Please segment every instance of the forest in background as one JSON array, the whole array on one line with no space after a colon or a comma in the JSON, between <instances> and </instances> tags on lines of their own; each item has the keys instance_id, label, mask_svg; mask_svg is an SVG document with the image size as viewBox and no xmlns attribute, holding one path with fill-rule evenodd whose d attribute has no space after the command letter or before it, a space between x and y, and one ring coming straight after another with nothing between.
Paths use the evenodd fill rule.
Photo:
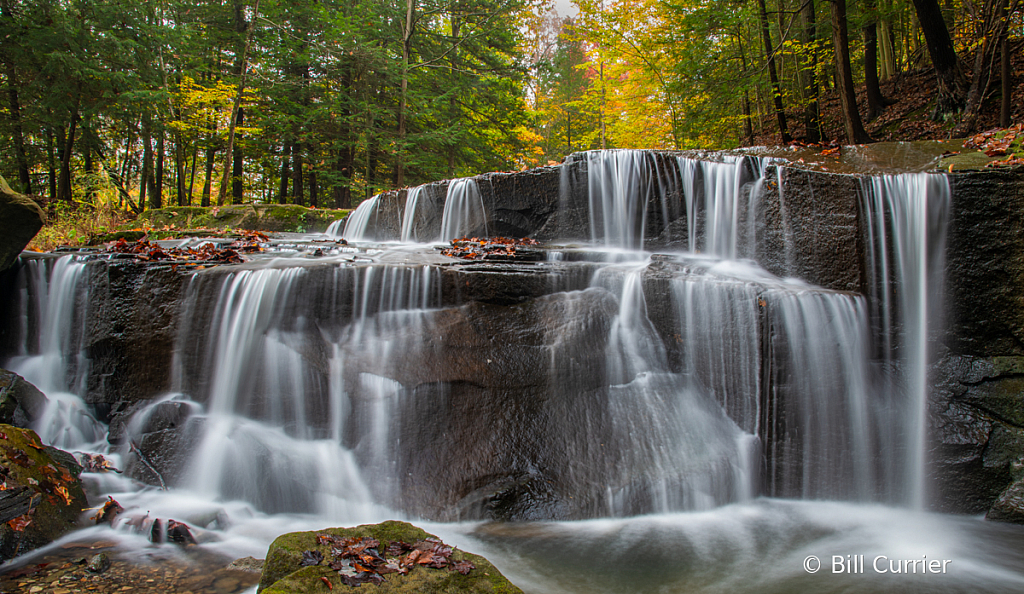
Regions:
<instances>
[{"instance_id":1,"label":"forest in background","mask_svg":"<svg viewBox=\"0 0 1024 594\"><path fill-rule=\"evenodd\" d=\"M762 142L871 142L865 127L899 97L885 97L886 82L914 72L929 72L937 93L928 101L928 116L947 137L977 132L983 109L996 109L1003 127L1015 116L1013 58L1024 50L1024 15L1020 0L697 0L576 0L578 14L560 17L546 0L0 0L3 93L0 97L0 171L15 189L35 196L55 213L99 208L136 213L148 208L257 202L349 209L377 191L496 170L515 170L558 162L570 152L603 148L722 149ZM823 110L825 97L838 98L836 114Z\"/></svg>"}]
</instances>

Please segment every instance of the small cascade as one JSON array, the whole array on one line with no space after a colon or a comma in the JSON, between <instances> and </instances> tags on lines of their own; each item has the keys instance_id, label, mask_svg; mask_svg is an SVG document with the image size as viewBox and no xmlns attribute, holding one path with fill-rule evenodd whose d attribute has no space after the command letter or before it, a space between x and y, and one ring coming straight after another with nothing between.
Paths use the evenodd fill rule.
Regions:
<instances>
[{"instance_id":1,"label":"small cascade","mask_svg":"<svg viewBox=\"0 0 1024 594\"><path fill-rule=\"evenodd\" d=\"M704 161L683 157L677 159L686 207L688 249L692 253L699 253L731 259L752 254L754 250L756 215L757 190L765 163L771 160L752 157L724 155L721 161Z\"/></svg>"},{"instance_id":2,"label":"small cascade","mask_svg":"<svg viewBox=\"0 0 1024 594\"><path fill-rule=\"evenodd\" d=\"M453 179L449 184L444 206L439 240L446 241L477 234L488 237L487 212L476 180L472 178Z\"/></svg>"},{"instance_id":3,"label":"small cascade","mask_svg":"<svg viewBox=\"0 0 1024 594\"><path fill-rule=\"evenodd\" d=\"M400 241L404 243L412 243L418 240L414 228L416 218L417 208L422 195L426 192L425 186L417 186L408 190L403 214L401 230Z\"/></svg>"},{"instance_id":4,"label":"small cascade","mask_svg":"<svg viewBox=\"0 0 1024 594\"><path fill-rule=\"evenodd\" d=\"M636 150L611 150L586 152L591 239L608 247L639 249L643 247L649 203L662 201L663 193L658 193L660 177L648 152Z\"/></svg>"},{"instance_id":5,"label":"small cascade","mask_svg":"<svg viewBox=\"0 0 1024 594\"><path fill-rule=\"evenodd\" d=\"M665 347L648 316L643 278L647 265L632 265L628 268L610 267L602 270L594 280L594 285L607 288L619 296L619 312L612 322L606 349L608 396L608 412L612 423L610 440L617 446L616 456L604 460L608 467L605 473L610 486L606 495L607 515L622 516L645 512L665 513L673 511L710 509L730 502L746 500L755 495L756 440L735 424L702 385L686 375L671 372Z\"/></svg>"},{"instance_id":6,"label":"small cascade","mask_svg":"<svg viewBox=\"0 0 1024 594\"><path fill-rule=\"evenodd\" d=\"M766 425L762 429L769 462L765 488L771 495L809 499L858 500L865 501L882 499L895 486L876 481L872 445L875 435L888 433L895 420L883 410L871 411L868 375L868 317L863 299L857 296L811 289L799 290L782 289L768 292L762 297L769 310L770 338L769 390L767 396Z\"/></svg>"},{"instance_id":7,"label":"small cascade","mask_svg":"<svg viewBox=\"0 0 1024 594\"><path fill-rule=\"evenodd\" d=\"M344 230L341 235L344 239L351 241L356 241L372 239L371 234L373 232L371 221L377 213L377 209L381 194L378 194L360 203L355 210L345 220ZM331 228L334 228L336 234L337 229L333 223ZM327 234L331 234L330 227Z\"/></svg>"},{"instance_id":8,"label":"small cascade","mask_svg":"<svg viewBox=\"0 0 1024 594\"><path fill-rule=\"evenodd\" d=\"M949 182L947 176L920 173L872 177L864 186L865 211L868 215L867 227L871 293L875 319L882 338L882 357L903 367L905 400L898 410L906 422L899 432L908 436L906 446L907 463L901 477L907 484L906 503L920 510L928 503L925 473L927 462L927 432L928 368L932 359L930 342L941 321L946 228L951 202Z\"/></svg>"},{"instance_id":9,"label":"small cascade","mask_svg":"<svg viewBox=\"0 0 1024 594\"><path fill-rule=\"evenodd\" d=\"M403 312L436 301L436 283L426 267L371 267L310 270L296 267L236 271L226 275L195 275L185 305L195 323L182 331L176 364L176 384L195 409L189 421L197 439L185 486L208 497L244 499L265 512L305 511L357 518L383 500L386 459L388 448L387 421L395 415L384 403L395 397L401 385L363 371L351 359L389 361L376 329L386 319L397 319L389 328L408 328ZM192 357L188 344L207 344L213 360ZM211 310L203 311L212 290L219 293ZM376 478L372 490L361 477L369 470ZM294 494L299 483L308 495Z\"/></svg>"}]
</instances>

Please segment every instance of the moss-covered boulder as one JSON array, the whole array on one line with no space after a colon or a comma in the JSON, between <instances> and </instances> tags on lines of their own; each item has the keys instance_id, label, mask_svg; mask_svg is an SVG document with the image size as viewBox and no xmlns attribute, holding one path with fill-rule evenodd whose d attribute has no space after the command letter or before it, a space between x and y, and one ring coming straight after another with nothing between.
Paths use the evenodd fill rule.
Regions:
<instances>
[{"instance_id":1,"label":"moss-covered boulder","mask_svg":"<svg viewBox=\"0 0 1024 594\"><path fill-rule=\"evenodd\" d=\"M45 215L38 205L30 198L12 190L4 179L0 176L0 271L7 269L11 266L23 250L42 227L45 221Z\"/></svg>"},{"instance_id":2,"label":"moss-covered boulder","mask_svg":"<svg viewBox=\"0 0 1024 594\"><path fill-rule=\"evenodd\" d=\"M251 204L216 207L170 207L145 211L131 226L148 227L159 230L164 228L186 230L224 229L226 228L256 230L272 232L323 232L333 221L346 217L349 211L345 210L311 209L296 205L255 205Z\"/></svg>"},{"instance_id":3,"label":"moss-covered boulder","mask_svg":"<svg viewBox=\"0 0 1024 594\"><path fill-rule=\"evenodd\" d=\"M324 580L331 583L331 591L358 591L368 593L394 593L409 592L446 594L469 593L521 594L521 590L512 584L489 562L481 556L456 550L451 553L451 561L469 561L475 567L465 575L452 569L437 569L416 565L405 576L397 573L388 574L382 583L353 586L345 585L340 574L326 565L332 557L331 544L321 537L350 538L371 538L380 541L379 550L384 551L395 542L412 543L435 537L410 524L396 521L388 521L379 524L363 525L352 528L334 528L311 532L290 533L278 537L269 548L258 590L261 594L283 594L322 593L328 590ZM303 566L304 552L308 558L318 556L326 561L313 565Z\"/></svg>"},{"instance_id":4,"label":"moss-covered boulder","mask_svg":"<svg viewBox=\"0 0 1024 594\"><path fill-rule=\"evenodd\" d=\"M0 562L48 544L76 527L79 516L88 505L79 478L82 469L70 454L42 444L37 434L31 430L0 424L0 482L3 486L0 493L15 492L17 497L11 499L12 506L0 527Z\"/></svg>"}]
</instances>

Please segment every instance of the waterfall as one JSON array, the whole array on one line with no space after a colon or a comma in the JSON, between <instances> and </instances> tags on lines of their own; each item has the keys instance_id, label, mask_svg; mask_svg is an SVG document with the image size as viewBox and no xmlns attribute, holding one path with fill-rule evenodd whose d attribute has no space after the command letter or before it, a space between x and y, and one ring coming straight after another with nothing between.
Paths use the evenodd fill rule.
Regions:
<instances>
[{"instance_id":1,"label":"waterfall","mask_svg":"<svg viewBox=\"0 0 1024 594\"><path fill-rule=\"evenodd\" d=\"M872 297L875 304L883 340L883 358L902 363L905 382L905 401L899 411L906 421L901 430L907 437L907 462L903 477L907 484L906 503L920 510L927 504L926 468L927 460L928 369L931 359L930 338L941 318L946 225L951 202L949 182L945 175L919 174L875 176L864 188L865 211L868 215L867 228Z\"/></svg>"},{"instance_id":2,"label":"waterfall","mask_svg":"<svg viewBox=\"0 0 1024 594\"><path fill-rule=\"evenodd\" d=\"M360 203L355 210L347 217L342 235L344 239L352 241L367 240L372 239L372 234L376 231L372 228L371 221L376 214L381 194L378 194ZM328 232L330 235L331 231L329 228Z\"/></svg>"},{"instance_id":3,"label":"waterfall","mask_svg":"<svg viewBox=\"0 0 1024 594\"><path fill-rule=\"evenodd\" d=\"M489 235L487 224L487 214L483 199L476 180L472 178L450 180L445 200L439 240L444 241L468 236L474 234L480 234L485 237Z\"/></svg>"},{"instance_id":4,"label":"waterfall","mask_svg":"<svg viewBox=\"0 0 1024 594\"><path fill-rule=\"evenodd\" d=\"M90 366L82 341L87 321L88 288L85 283L87 265L70 255L59 258L33 259L25 261L19 279L21 296L18 317L22 341L18 354L4 365L36 386L48 396L48 402L33 426L44 443L66 448L102 441L106 429L95 420L81 397L85 392Z\"/></svg>"},{"instance_id":5,"label":"waterfall","mask_svg":"<svg viewBox=\"0 0 1024 594\"><path fill-rule=\"evenodd\" d=\"M677 157L686 209L688 248L691 253L701 253L731 259L753 253L753 244L755 235L757 190L762 181L761 176L765 165L775 159L725 155L720 162L704 161L683 157Z\"/></svg>"},{"instance_id":6,"label":"waterfall","mask_svg":"<svg viewBox=\"0 0 1024 594\"><path fill-rule=\"evenodd\" d=\"M400 241L404 243L416 242L417 238L414 231L415 219L418 205L421 197L426 191L425 186L417 186L408 190L403 214Z\"/></svg>"}]
</instances>

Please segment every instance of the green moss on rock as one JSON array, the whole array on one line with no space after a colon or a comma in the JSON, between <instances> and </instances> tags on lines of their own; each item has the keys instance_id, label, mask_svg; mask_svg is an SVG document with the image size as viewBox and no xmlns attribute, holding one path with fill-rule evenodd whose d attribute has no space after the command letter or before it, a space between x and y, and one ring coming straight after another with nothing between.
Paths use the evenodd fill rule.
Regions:
<instances>
[{"instance_id":1,"label":"green moss on rock","mask_svg":"<svg viewBox=\"0 0 1024 594\"><path fill-rule=\"evenodd\" d=\"M148 226L157 230L168 228L199 230L204 229L222 229L231 228L277 232L323 232L333 221L346 217L350 210L311 209L296 205L256 205L250 204L219 207L171 207L148 210L141 214L138 221L128 224L125 230Z\"/></svg>"},{"instance_id":2,"label":"green moss on rock","mask_svg":"<svg viewBox=\"0 0 1024 594\"><path fill-rule=\"evenodd\" d=\"M279 537L272 543L268 552L258 590L263 594L283 594L322 593L327 590L321 578L328 578L335 591L348 592L356 589L342 583L338 574L325 565L301 567L302 552L309 550L319 550L327 560L331 558L330 546L317 544L317 534L326 534L337 537L371 537L380 541L382 551L393 541L413 543L432 536L421 529L405 522L388 521L379 524L363 525L352 528L332 528L318 531L289 533ZM434 569L417 566L405 576L390 573L380 585L364 584L358 587L358 591L370 593L397 593L410 592L452 594L473 592L503 594L522 594L520 589L507 580L493 565L481 556L456 550L452 553L452 560L469 559L476 567L467 575L445 569Z\"/></svg>"},{"instance_id":3,"label":"green moss on rock","mask_svg":"<svg viewBox=\"0 0 1024 594\"><path fill-rule=\"evenodd\" d=\"M21 531L14 530L10 522L0 525L0 561L50 543L75 528L80 514L87 506L87 500L78 477L82 469L70 454L53 448L42 446L38 435L33 431L8 425L0 425L0 465L7 469L6 484L9 489L28 487L32 492L32 498L36 505L30 515L31 523ZM66 489L62 494L58 488Z\"/></svg>"}]
</instances>

